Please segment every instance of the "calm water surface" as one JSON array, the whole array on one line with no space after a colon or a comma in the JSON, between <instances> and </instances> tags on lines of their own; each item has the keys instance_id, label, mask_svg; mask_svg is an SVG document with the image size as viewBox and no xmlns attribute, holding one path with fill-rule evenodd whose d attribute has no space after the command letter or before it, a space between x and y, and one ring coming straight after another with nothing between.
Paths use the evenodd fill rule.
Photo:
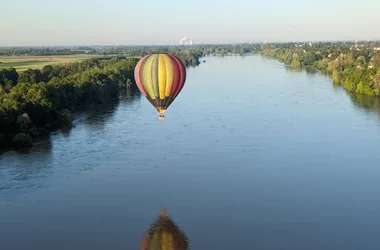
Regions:
<instances>
[{"instance_id":1,"label":"calm water surface","mask_svg":"<svg viewBox=\"0 0 380 250\"><path fill-rule=\"evenodd\" d=\"M281 63L258 56L206 58L207 62L189 70L185 88L167 112L165 121L158 121L156 111L143 97L125 98L105 108L90 110L78 116L71 131L55 133L27 153L8 152L0 155L0 249L72 250L137 249L144 233L159 213L161 207L166 206L169 214L186 233L190 240L191 249L207 250L258 249L346 249L380 249L380 146L379 99L349 95L339 87L334 87L329 78L320 75L287 70Z\"/></svg>"}]
</instances>

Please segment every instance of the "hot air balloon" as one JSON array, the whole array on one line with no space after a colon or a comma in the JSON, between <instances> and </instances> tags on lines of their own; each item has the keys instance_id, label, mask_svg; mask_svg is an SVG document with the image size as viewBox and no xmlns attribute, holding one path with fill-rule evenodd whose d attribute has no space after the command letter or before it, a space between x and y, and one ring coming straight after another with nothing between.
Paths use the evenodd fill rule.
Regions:
<instances>
[{"instance_id":1,"label":"hot air balloon","mask_svg":"<svg viewBox=\"0 0 380 250\"><path fill-rule=\"evenodd\" d=\"M170 54L151 54L141 58L135 68L135 80L140 91L157 110L159 113L159 119L164 120L164 114L167 109L175 99L183 88L186 78L186 71L182 62L176 57Z\"/></svg>"},{"instance_id":2,"label":"hot air balloon","mask_svg":"<svg viewBox=\"0 0 380 250\"><path fill-rule=\"evenodd\" d=\"M140 245L140 250L188 250L188 238L168 216L165 208L163 208L160 215L152 225L148 231L144 236L141 246Z\"/></svg>"}]
</instances>

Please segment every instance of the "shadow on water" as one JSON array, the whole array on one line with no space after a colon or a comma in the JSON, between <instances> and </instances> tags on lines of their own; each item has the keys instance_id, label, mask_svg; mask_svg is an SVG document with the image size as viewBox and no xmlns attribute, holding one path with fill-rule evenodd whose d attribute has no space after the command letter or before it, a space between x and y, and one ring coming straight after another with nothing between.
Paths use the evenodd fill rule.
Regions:
<instances>
[{"instance_id":1,"label":"shadow on water","mask_svg":"<svg viewBox=\"0 0 380 250\"><path fill-rule=\"evenodd\" d=\"M289 65L284 64L284 68L286 72L292 72L290 73L297 72L303 72L307 69L301 68L296 67L296 68Z\"/></svg>"},{"instance_id":2,"label":"shadow on water","mask_svg":"<svg viewBox=\"0 0 380 250\"><path fill-rule=\"evenodd\" d=\"M302 68L297 67L293 67L290 65L284 65L284 68L286 72L304 72L304 71L308 74L306 75L315 76L318 74L320 74L320 71L314 68L308 67L300 67Z\"/></svg>"},{"instance_id":3,"label":"shadow on water","mask_svg":"<svg viewBox=\"0 0 380 250\"><path fill-rule=\"evenodd\" d=\"M362 110L364 110L368 113L376 113L377 117L380 122L380 97L376 96L370 96L348 91L341 85L333 82L331 78L328 74L312 68L296 68L292 67L289 65L284 65L284 68L286 72L301 72L305 71L308 76L314 76L319 75L329 77L332 83L332 86L334 90L339 91L344 91L350 98L350 99L355 106L356 107Z\"/></svg>"},{"instance_id":4,"label":"shadow on water","mask_svg":"<svg viewBox=\"0 0 380 250\"><path fill-rule=\"evenodd\" d=\"M83 120L83 124L90 128L99 129L104 129L106 122L113 117L117 108L119 104L119 100L115 99L103 104L98 104L87 107L81 112L85 119Z\"/></svg>"},{"instance_id":5,"label":"shadow on water","mask_svg":"<svg viewBox=\"0 0 380 250\"><path fill-rule=\"evenodd\" d=\"M16 149L12 151L9 151L5 153L6 155L15 156L19 156L19 158L17 158L18 162L22 164L23 165L23 160L27 160L24 163L25 164L34 163L30 161L34 158L41 160L42 157L45 161L52 157L51 156L51 151L53 147L52 142L50 136L45 136L40 138L33 143L33 147L24 148L20 149ZM31 158L30 157L26 158L24 158L21 156L28 155L31 154L35 155L35 157Z\"/></svg>"},{"instance_id":6,"label":"shadow on water","mask_svg":"<svg viewBox=\"0 0 380 250\"><path fill-rule=\"evenodd\" d=\"M61 134L65 137L69 137L71 133L72 129L73 128L64 128L60 129Z\"/></svg>"},{"instance_id":7,"label":"shadow on water","mask_svg":"<svg viewBox=\"0 0 380 250\"><path fill-rule=\"evenodd\" d=\"M355 105L355 106L365 110L366 112L371 113L376 113L377 116L380 121L380 97L364 95L352 92L347 92L347 93L351 100Z\"/></svg>"},{"instance_id":8,"label":"shadow on water","mask_svg":"<svg viewBox=\"0 0 380 250\"><path fill-rule=\"evenodd\" d=\"M52 166L52 143L49 137L45 139L37 142L32 148L22 150L10 151L4 154L8 157L0 158L0 176L7 181L0 182L0 192L10 190L19 190L24 188L39 187L43 184L39 184L39 180L48 178L50 175L50 170Z\"/></svg>"},{"instance_id":9,"label":"shadow on water","mask_svg":"<svg viewBox=\"0 0 380 250\"><path fill-rule=\"evenodd\" d=\"M113 99L103 104L99 104L87 105L79 108L77 114L77 118L74 122L74 126L78 125L79 123L83 124L88 128L93 129L100 130L104 129L108 121L109 121L113 118L118 107L121 103L125 104L132 103L139 100L140 96L141 96L140 92L134 91L122 91L118 99Z\"/></svg>"},{"instance_id":10,"label":"shadow on water","mask_svg":"<svg viewBox=\"0 0 380 250\"><path fill-rule=\"evenodd\" d=\"M141 92L140 92L137 90L132 91L128 91L124 90L125 91L121 91L119 98L120 103L124 103L126 104L135 102L140 100L141 96Z\"/></svg>"}]
</instances>

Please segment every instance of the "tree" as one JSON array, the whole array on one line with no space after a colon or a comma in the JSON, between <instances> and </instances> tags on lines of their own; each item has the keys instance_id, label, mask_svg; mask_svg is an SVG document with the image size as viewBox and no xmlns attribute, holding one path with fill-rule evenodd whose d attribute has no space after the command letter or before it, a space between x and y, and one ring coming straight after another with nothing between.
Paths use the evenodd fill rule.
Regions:
<instances>
[{"instance_id":1,"label":"tree","mask_svg":"<svg viewBox=\"0 0 380 250\"><path fill-rule=\"evenodd\" d=\"M23 113L22 115L18 115L16 123L19 124L20 128L20 131L25 132L28 130L29 125L31 122L31 121L27 113Z\"/></svg>"},{"instance_id":2,"label":"tree","mask_svg":"<svg viewBox=\"0 0 380 250\"><path fill-rule=\"evenodd\" d=\"M43 67L41 71L42 77L45 82L47 82L53 77L54 77L53 73L54 69L52 65L47 65Z\"/></svg>"},{"instance_id":3,"label":"tree","mask_svg":"<svg viewBox=\"0 0 380 250\"><path fill-rule=\"evenodd\" d=\"M364 56L360 56L356 59L356 63L359 68L364 68L366 64L366 60Z\"/></svg>"},{"instance_id":4,"label":"tree","mask_svg":"<svg viewBox=\"0 0 380 250\"><path fill-rule=\"evenodd\" d=\"M19 82L30 83L38 83L44 81L44 79L42 75L40 70L36 69L29 69L25 71L19 76Z\"/></svg>"},{"instance_id":5,"label":"tree","mask_svg":"<svg viewBox=\"0 0 380 250\"><path fill-rule=\"evenodd\" d=\"M373 63L373 65L375 68L379 68L380 66L380 52L376 52L371 59L371 60Z\"/></svg>"},{"instance_id":6,"label":"tree","mask_svg":"<svg viewBox=\"0 0 380 250\"><path fill-rule=\"evenodd\" d=\"M4 86L7 85L13 86L17 84L19 76L15 68L11 68L7 69L1 69L0 72L0 84Z\"/></svg>"},{"instance_id":7,"label":"tree","mask_svg":"<svg viewBox=\"0 0 380 250\"><path fill-rule=\"evenodd\" d=\"M376 75L371 77L371 83L373 84L371 84L377 94L380 94L380 70L378 70L376 74Z\"/></svg>"}]
</instances>

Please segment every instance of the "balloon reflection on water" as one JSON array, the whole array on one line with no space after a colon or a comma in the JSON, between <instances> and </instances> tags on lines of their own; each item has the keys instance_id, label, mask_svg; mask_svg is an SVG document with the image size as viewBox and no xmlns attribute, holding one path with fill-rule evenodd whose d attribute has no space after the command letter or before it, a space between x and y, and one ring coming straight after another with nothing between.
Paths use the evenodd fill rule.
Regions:
<instances>
[{"instance_id":1,"label":"balloon reflection on water","mask_svg":"<svg viewBox=\"0 0 380 250\"><path fill-rule=\"evenodd\" d=\"M167 214L166 209L162 207L160 216L155 220L144 236L139 250L187 250L189 245L187 236L185 234L173 221Z\"/></svg>"}]
</instances>

